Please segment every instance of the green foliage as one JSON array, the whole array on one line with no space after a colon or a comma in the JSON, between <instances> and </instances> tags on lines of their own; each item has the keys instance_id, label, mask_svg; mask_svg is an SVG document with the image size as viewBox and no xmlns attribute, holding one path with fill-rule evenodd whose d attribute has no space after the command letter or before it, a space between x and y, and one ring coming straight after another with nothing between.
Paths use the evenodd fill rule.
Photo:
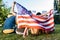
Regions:
<instances>
[{"instance_id":1,"label":"green foliage","mask_svg":"<svg viewBox=\"0 0 60 40\"><path fill-rule=\"evenodd\" d=\"M55 31L53 33L46 35L48 34L41 34L37 36L36 36L29 34L25 39L21 36L23 35L18 35L15 33L7 34L3 34L1 31L2 31L2 27L0 27L0 36L0 40L60 40L60 25L56 25L55 23Z\"/></svg>"},{"instance_id":2,"label":"green foliage","mask_svg":"<svg viewBox=\"0 0 60 40\"><path fill-rule=\"evenodd\" d=\"M10 8L6 8L2 1L3 0L0 0L0 24L2 24L6 18L10 10Z\"/></svg>"}]
</instances>

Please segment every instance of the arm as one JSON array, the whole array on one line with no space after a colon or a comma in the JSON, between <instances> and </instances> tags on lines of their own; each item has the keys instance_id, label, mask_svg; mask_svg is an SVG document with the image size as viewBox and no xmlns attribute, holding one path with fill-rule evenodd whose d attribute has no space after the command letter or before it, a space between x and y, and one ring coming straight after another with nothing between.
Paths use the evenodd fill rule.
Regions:
<instances>
[{"instance_id":1,"label":"arm","mask_svg":"<svg viewBox=\"0 0 60 40\"><path fill-rule=\"evenodd\" d=\"M14 15L15 17L16 13L14 11L14 9L16 2L13 2L11 10L13 16Z\"/></svg>"}]
</instances>

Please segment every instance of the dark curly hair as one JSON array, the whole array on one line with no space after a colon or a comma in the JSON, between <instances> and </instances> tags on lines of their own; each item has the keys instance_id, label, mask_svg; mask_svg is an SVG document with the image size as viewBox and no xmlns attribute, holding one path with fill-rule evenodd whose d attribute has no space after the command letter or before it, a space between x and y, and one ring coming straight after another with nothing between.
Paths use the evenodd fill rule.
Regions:
<instances>
[{"instance_id":1,"label":"dark curly hair","mask_svg":"<svg viewBox=\"0 0 60 40\"><path fill-rule=\"evenodd\" d=\"M38 11L36 15L41 15L40 11L39 13Z\"/></svg>"}]
</instances>

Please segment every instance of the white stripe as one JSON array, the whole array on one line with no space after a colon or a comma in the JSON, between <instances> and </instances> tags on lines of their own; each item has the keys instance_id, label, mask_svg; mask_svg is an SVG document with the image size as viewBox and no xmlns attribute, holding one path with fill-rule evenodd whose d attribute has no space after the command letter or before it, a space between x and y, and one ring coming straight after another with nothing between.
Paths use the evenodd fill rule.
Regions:
<instances>
[{"instance_id":1,"label":"white stripe","mask_svg":"<svg viewBox=\"0 0 60 40\"><path fill-rule=\"evenodd\" d=\"M51 23L54 22L54 19L52 19L44 23L39 23L42 25L46 25Z\"/></svg>"},{"instance_id":2,"label":"white stripe","mask_svg":"<svg viewBox=\"0 0 60 40\"><path fill-rule=\"evenodd\" d=\"M47 20L53 17L53 13L51 16L49 16Z\"/></svg>"},{"instance_id":3,"label":"white stripe","mask_svg":"<svg viewBox=\"0 0 60 40\"><path fill-rule=\"evenodd\" d=\"M44 28L47 29L48 29L54 26L54 24L49 25L51 26L45 27L41 25L39 26Z\"/></svg>"},{"instance_id":4,"label":"white stripe","mask_svg":"<svg viewBox=\"0 0 60 40\"><path fill-rule=\"evenodd\" d=\"M24 25L35 26L39 26L39 24L33 23L20 23L17 25L21 26L19 25Z\"/></svg>"},{"instance_id":5,"label":"white stripe","mask_svg":"<svg viewBox=\"0 0 60 40\"><path fill-rule=\"evenodd\" d=\"M23 20L26 21L35 21L35 20L31 18L27 19L23 18L20 18L16 20L21 21Z\"/></svg>"}]
</instances>

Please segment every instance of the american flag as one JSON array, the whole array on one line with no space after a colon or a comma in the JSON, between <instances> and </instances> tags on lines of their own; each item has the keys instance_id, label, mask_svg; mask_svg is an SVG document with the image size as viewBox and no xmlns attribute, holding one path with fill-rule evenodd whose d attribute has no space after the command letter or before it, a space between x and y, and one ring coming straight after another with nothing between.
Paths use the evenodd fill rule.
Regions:
<instances>
[{"instance_id":1,"label":"american flag","mask_svg":"<svg viewBox=\"0 0 60 40\"><path fill-rule=\"evenodd\" d=\"M49 11L49 14L46 19L46 17L41 17L34 14L33 14L31 16L29 14L27 14L28 13L28 10L25 8L24 7L17 3L16 6L18 10L18 13L17 13L18 15L17 15L17 23L18 23L18 28L24 28L24 27L28 27L28 28L37 28L37 29L41 29L41 28L45 30L52 31L54 30L54 17L53 17L53 11L51 10ZM26 13L26 14L22 14L22 10L24 13ZM19 13L19 14L18 13ZM21 14L22 14L22 15Z\"/></svg>"},{"instance_id":2,"label":"american flag","mask_svg":"<svg viewBox=\"0 0 60 40\"><path fill-rule=\"evenodd\" d=\"M23 14L28 13L28 10L24 7L18 3L16 3L17 13L18 15L22 15Z\"/></svg>"},{"instance_id":3,"label":"american flag","mask_svg":"<svg viewBox=\"0 0 60 40\"><path fill-rule=\"evenodd\" d=\"M51 10L47 13L50 15L43 17L42 15L42 17L34 15L33 14L33 19L34 19L38 22L39 26L45 29L45 30L52 31L55 29L54 24L54 19L53 10Z\"/></svg>"}]
</instances>

